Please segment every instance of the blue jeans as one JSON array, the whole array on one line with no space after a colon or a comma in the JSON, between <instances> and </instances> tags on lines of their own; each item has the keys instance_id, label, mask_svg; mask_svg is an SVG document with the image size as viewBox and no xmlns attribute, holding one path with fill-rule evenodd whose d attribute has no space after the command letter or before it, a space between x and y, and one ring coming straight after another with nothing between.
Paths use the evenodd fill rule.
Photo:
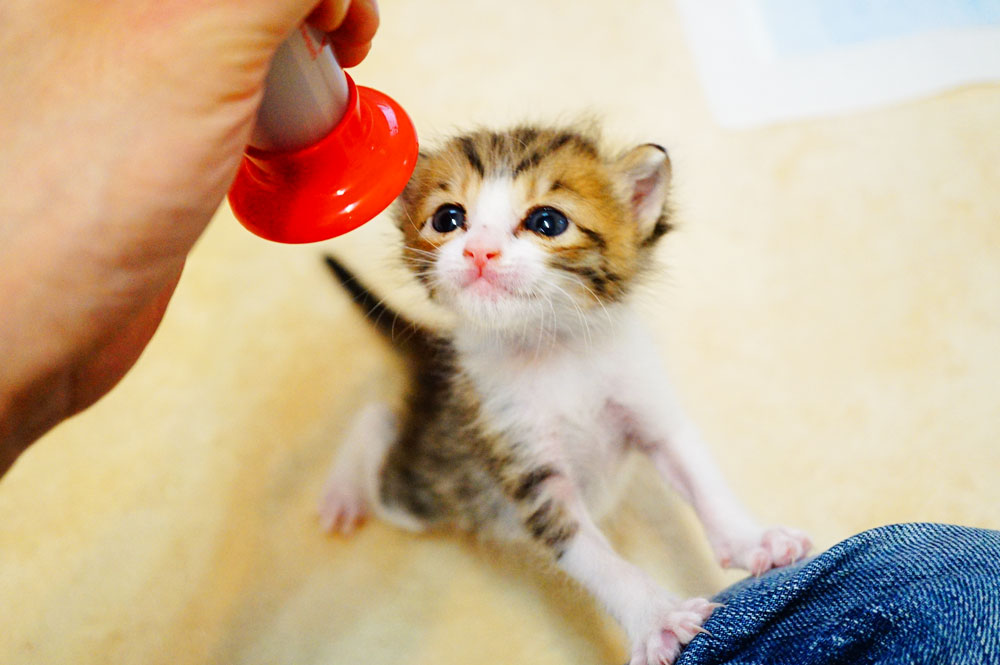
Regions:
<instances>
[{"instance_id":1,"label":"blue jeans","mask_svg":"<svg viewBox=\"0 0 1000 665\"><path fill-rule=\"evenodd\" d=\"M1000 532L935 524L907 524L882 527L854 536L809 561L739 583L715 598L726 605L716 610L704 626L710 634L699 634L680 655L676 665L1000 665Z\"/></svg>"}]
</instances>

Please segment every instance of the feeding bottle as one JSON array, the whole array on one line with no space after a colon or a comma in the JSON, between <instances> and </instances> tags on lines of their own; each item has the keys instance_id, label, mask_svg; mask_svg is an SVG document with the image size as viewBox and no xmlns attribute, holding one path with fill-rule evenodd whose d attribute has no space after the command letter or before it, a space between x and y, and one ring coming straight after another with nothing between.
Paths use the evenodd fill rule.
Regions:
<instances>
[{"instance_id":1,"label":"feeding bottle","mask_svg":"<svg viewBox=\"0 0 1000 665\"><path fill-rule=\"evenodd\" d=\"M234 215L248 229L262 238L285 243L306 243L329 239L355 229L382 212L403 189L416 164L418 148L415 128L404 110L391 98L373 89L355 85L352 79L341 69L323 33L303 23L275 52L254 131L228 196Z\"/></svg>"}]
</instances>

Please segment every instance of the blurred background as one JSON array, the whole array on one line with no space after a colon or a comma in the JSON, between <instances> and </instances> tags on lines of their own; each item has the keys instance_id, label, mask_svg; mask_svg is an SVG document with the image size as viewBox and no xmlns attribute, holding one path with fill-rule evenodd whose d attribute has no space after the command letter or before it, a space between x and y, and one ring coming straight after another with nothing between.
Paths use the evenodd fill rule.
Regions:
<instances>
[{"instance_id":1,"label":"blurred background","mask_svg":"<svg viewBox=\"0 0 1000 665\"><path fill-rule=\"evenodd\" d=\"M764 522L795 525L811 532L820 550L870 526L929 520L1000 529L1000 100L997 2L810 2L695 0L586 3L564 1L382 0L382 25L371 54L351 76L396 98L412 116L424 145L474 127L598 118L612 147L658 141L673 158L677 230L662 244L662 272L637 298L683 400L738 494ZM0 484L0 663L223 663L606 664L625 660L623 635L584 593L539 562L458 536L415 536L372 522L349 540L325 536L314 512L326 470L352 414L370 397L399 393L399 365L326 273L320 256L332 251L412 316L433 316L397 265L398 237L388 215L322 246L272 245L245 232L224 206L196 248L164 323L135 370L100 404L56 429L29 451ZM640 465L605 528L618 549L678 594L712 594L741 576L718 570L690 509Z\"/></svg>"}]
</instances>

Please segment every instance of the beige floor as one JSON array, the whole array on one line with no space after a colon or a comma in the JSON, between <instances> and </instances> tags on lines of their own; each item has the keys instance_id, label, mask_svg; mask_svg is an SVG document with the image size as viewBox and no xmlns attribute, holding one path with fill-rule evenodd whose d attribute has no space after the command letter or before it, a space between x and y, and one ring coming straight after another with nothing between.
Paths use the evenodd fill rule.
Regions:
<instances>
[{"instance_id":1,"label":"beige floor","mask_svg":"<svg viewBox=\"0 0 1000 665\"><path fill-rule=\"evenodd\" d=\"M720 131L709 116L673 8L662 2L589 3L384 0L382 32L356 80L391 93L408 109L426 140L470 125L599 115L616 142L663 142L673 154L681 230L666 243L664 276L640 300L689 410L700 423L732 484L761 517L807 528L823 548L866 527L897 521L932 520L1000 528L1000 86L979 86L872 112L743 132ZM196 250L164 325L134 372L100 405L56 430L27 454L0 485L0 663L255 664L452 663L605 664L623 661L622 636L581 592L529 561L458 538L417 538L374 523L347 542L322 536L312 510L339 433L367 396L393 388L396 377L392 358L326 276L318 257L326 249L337 252L407 309L416 301L392 270L393 230L384 219L324 246L278 247L249 236L223 210ZM682 594L711 593L735 577L716 570L689 510L641 469L609 531L621 551Z\"/></svg>"}]
</instances>

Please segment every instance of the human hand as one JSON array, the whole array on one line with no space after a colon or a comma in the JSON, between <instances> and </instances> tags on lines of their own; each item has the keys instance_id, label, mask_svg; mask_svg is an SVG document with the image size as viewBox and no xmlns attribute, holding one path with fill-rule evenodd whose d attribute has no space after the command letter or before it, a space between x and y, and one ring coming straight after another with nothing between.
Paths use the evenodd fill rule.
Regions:
<instances>
[{"instance_id":1,"label":"human hand","mask_svg":"<svg viewBox=\"0 0 1000 665\"><path fill-rule=\"evenodd\" d=\"M220 0L209 4L178 0L10 0L0 12L0 177L0 475L29 444L57 423L92 404L114 386L138 358L158 326L190 250L226 194L251 131L271 56L287 34L308 16L311 23L329 33L340 64L349 67L364 59L379 21L375 0Z\"/></svg>"}]
</instances>

